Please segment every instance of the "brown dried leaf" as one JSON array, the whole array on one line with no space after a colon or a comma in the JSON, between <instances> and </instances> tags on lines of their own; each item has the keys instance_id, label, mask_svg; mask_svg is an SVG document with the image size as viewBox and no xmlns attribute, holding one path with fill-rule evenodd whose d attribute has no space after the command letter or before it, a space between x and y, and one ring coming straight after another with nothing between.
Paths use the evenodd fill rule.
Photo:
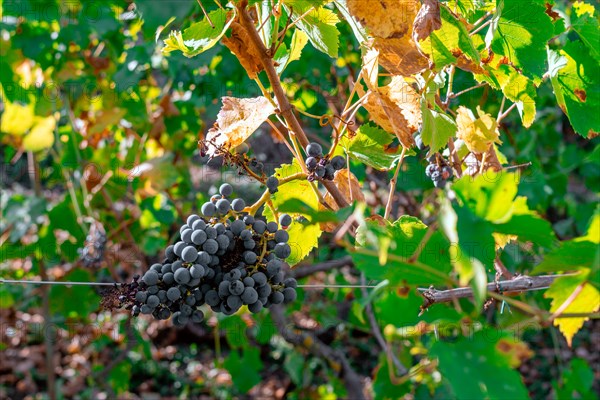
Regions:
<instances>
[{"instance_id":1,"label":"brown dried leaf","mask_svg":"<svg viewBox=\"0 0 600 400\"><path fill-rule=\"evenodd\" d=\"M231 25L231 37L222 37L222 43L233 53L234 53L251 79L255 79L260 71L264 69L260 61L260 56L256 51L254 46L248 45L250 42L249 35L245 28L235 20Z\"/></svg>"},{"instance_id":2,"label":"brown dried leaf","mask_svg":"<svg viewBox=\"0 0 600 400\"><path fill-rule=\"evenodd\" d=\"M223 105L217 116L217 120L212 128L208 131L206 139L208 146L208 154L213 155L217 147L233 148L244 142L268 117L274 113L275 109L273 105L264 97L260 96L255 98L242 99L230 97L223 97L222 100Z\"/></svg>"},{"instance_id":3,"label":"brown dried leaf","mask_svg":"<svg viewBox=\"0 0 600 400\"><path fill-rule=\"evenodd\" d=\"M347 3L349 12L358 19L361 24L367 28L372 36L382 38L401 37L409 33L412 27L413 22L419 10L420 4L419 0L348 0Z\"/></svg>"},{"instance_id":4,"label":"brown dried leaf","mask_svg":"<svg viewBox=\"0 0 600 400\"><path fill-rule=\"evenodd\" d=\"M353 174L346 168L335 172L333 183L334 182L348 203L352 203L354 201L364 202L365 198L360 188L360 184L354 174ZM333 209L338 210L339 208L330 193L326 193L324 197L325 202Z\"/></svg>"},{"instance_id":5,"label":"brown dried leaf","mask_svg":"<svg viewBox=\"0 0 600 400\"><path fill-rule=\"evenodd\" d=\"M396 135L404 147L410 147L414 144L413 133L417 131L421 121L420 97L414 89L407 84L401 76L394 76L388 85L379 88L377 81L378 65L378 50L369 50L365 56L362 73L366 84L371 92L362 105L369 111L371 119L387 131ZM364 89L358 85L357 90L361 97L365 95Z\"/></svg>"},{"instance_id":6,"label":"brown dried leaf","mask_svg":"<svg viewBox=\"0 0 600 400\"><path fill-rule=\"evenodd\" d=\"M409 35L401 38L391 38L387 39L377 38L372 42L372 47L380 51L380 55L379 60L382 67L392 74L397 75L408 76L422 71L429 67L429 60L421 54L416 44Z\"/></svg>"},{"instance_id":7,"label":"brown dried leaf","mask_svg":"<svg viewBox=\"0 0 600 400\"><path fill-rule=\"evenodd\" d=\"M431 32L441 28L440 5L438 0L423 0L423 3L414 21L412 37L415 42L418 42L425 39L430 36Z\"/></svg>"}]
</instances>

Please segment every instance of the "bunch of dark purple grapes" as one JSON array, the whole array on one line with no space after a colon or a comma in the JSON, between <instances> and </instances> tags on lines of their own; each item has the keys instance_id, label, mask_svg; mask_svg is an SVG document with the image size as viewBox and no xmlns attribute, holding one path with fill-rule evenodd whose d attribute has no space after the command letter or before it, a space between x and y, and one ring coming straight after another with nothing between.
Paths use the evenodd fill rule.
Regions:
<instances>
[{"instance_id":1,"label":"bunch of dark purple grapes","mask_svg":"<svg viewBox=\"0 0 600 400\"><path fill-rule=\"evenodd\" d=\"M236 312L245 304L253 314L273 304L288 303L295 300L297 283L293 278L284 279L284 261L292 253L288 243L289 235L285 229L291 224L292 218L287 214L281 214L278 222L267 223L243 212L246 203L239 197L230 202L227 198L234 192L230 184L224 184L220 187L219 194L214 196L200 208L204 216L190 215L180 230L181 241L167 247L164 261L151 266L139 281L134 281L135 290L131 290L119 298L121 305L131 309L133 315L150 314L157 319L172 319L175 326L184 326L188 321L197 322L203 321L204 313L198 308L206 303L213 311L230 315Z\"/></svg>"},{"instance_id":2,"label":"bunch of dark purple grapes","mask_svg":"<svg viewBox=\"0 0 600 400\"><path fill-rule=\"evenodd\" d=\"M89 267L97 265L104 257L107 241L106 233L99 223L93 223L85 241L85 247L78 249L80 259L84 266Z\"/></svg>"},{"instance_id":3,"label":"bunch of dark purple grapes","mask_svg":"<svg viewBox=\"0 0 600 400\"><path fill-rule=\"evenodd\" d=\"M335 171L345 168L346 164L344 157L338 155L330 159L328 157L324 157L322 148L318 143L312 142L307 145L306 149L306 153L308 156L306 160L306 165L309 172L307 180L312 181L316 179L320 179L333 180L334 178Z\"/></svg>"},{"instance_id":4,"label":"bunch of dark purple grapes","mask_svg":"<svg viewBox=\"0 0 600 400\"><path fill-rule=\"evenodd\" d=\"M439 165L434 159L426 168L425 172L428 177L432 180L435 187L438 188L444 188L448 180L453 177L453 172L451 167L447 165Z\"/></svg>"}]
</instances>

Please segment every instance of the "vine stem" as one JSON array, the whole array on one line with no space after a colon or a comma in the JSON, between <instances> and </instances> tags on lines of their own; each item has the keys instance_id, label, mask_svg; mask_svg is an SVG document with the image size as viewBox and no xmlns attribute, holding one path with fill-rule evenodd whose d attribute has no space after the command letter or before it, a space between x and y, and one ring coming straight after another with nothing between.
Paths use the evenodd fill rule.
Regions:
<instances>
[{"instance_id":1,"label":"vine stem","mask_svg":"<svg viewBox=\"0 0 600 400\"><path fill-rule=\"evenodd\" d=\"M530 314L538 316L540 315L541 310L536 309L527 304L501 294L516 294L524 292L547 289L556 279L566 276L571 276L574 274L564 274L562 275L547 275L530 277L525 275L519 276L513 279L497 282L488 283L486 289L489 296L506 302ZM454 301L461 298L473 298L473 289L470 287L461 287L440 291L430 286L430 289L418 288L425 299L424 303L421 307L421 313L434 304Z\"/></svg>"},{"instance_id":2,"label":"vine stem","mask_svg":"<svg viewBox=\"0 0 600 400\"><path fill-rule=\"evenodd\" d=\"M45 364L47 379L47 388L50 400L56 400L56 392L54 364L54 349L53 338L51 334L46 333L44 336L45 354ZM31 180L33 184L35 194L39 199L42 195L41 190L41 184L38 164L36 160L36 156L34 152L28 150L28 168ZM45 323L49 325L53 322L51 320L49 290L48 285L43 285L40 289L42 293L42 311ZM49 281L43 258L39 258L39 270L41 279L45 281Z\"/></svg>"},{"instance_id":3,"label":"vine stem","mask_svg":"<svg viewBox=\"0 0 600 400\"><path fill-rule=\"evenodd\" d=\"M246 210L249 214L254 215L259 208L269 199L270 193L268 189L263 192L263 193L259 199L251 206L246 208ZM279 179L279 185L298 179L305 179L307 175L303 172L299 172L288 176L284 178Z\"/></svg>"},{"instance_id":4,"label":"vine stem","mask_svg":"<svg viewBox=\"0 0 600 400\"><path fill-rule=\"evenodd\" d=\"M391 211L393 199L396 187L398 175L403 163L404 158L406 153L406 148L404 145L393 177L390 182L390 186L388 198L385 210L384 217L387 220Z\"/></svg>"},{"instance_id":5,"label":"vine stem","mask_svg":"<svg viewBox=\"0 0 600 400\"><path fill-rule=\"evenodd\" d=\"M497 122L499 124L517 105L517 103L513 103L511 106L498 117Z\"/></svg>"},{"instance_id":6,"label":"vine stem","mask_svg":"<svg viewBox=\"0 0 600 400\"><path fill-rule=\"evenodd\" d=\"M372 332L382 350L386 355L387 357L395 367L397 371L400 375L404 375L408 373L408 369L400 361L393 352L382 334L372 306L371 301L369 301L365 306L365 312L367 315ZM361 292L364 299L368 299L368 295L366 281L364 273L361 272ZM391 377L398 379L395 375L390 365L388 368Z\"/></svg>"},{"instance_id":7,"label":"vine stem","mask_svg":"<svg viewBox=\"0 0 600 400\"><path fill-rule=\"evenodd\" d=\"M277 73L274 67L272 60L268 55L267 49L261 39L247 10L247 0L242 0L237 4L241 23L247 31L250 45L254 46L256 50L272 88L274 94L279 106L279 111L285 120L288 126L291 135L293 132L304 149L310 143L302 128L284 91ZM332 181L322 181L323 185L332 196L338 207L343 208L349 206L344 197Z\"/></svg>"},{"instance_id":8,"label":"vine stem","mask_svg":"<svg viewBox=\"0 0 600 400\"><path fill-rule=\"evenodd\" d=\"M448 148L453 162L454 168L457 174L457 177L460 178L462 177L462 164L458 156L458 154L455 147L454 141L452 137L450 137L448 141Z\"/></svg>"}]
</instances>

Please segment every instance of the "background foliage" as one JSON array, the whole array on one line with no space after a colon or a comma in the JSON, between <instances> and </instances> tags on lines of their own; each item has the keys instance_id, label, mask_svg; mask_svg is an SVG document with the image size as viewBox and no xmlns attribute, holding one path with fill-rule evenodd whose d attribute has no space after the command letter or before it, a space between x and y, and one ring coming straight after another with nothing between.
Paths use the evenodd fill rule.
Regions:
<instances>
[{"instance_id":1,"label":"background foliage","mask_svg":"<svg viewBox=\"0 0 600 400\"><path fill-rule=\"evenodd\" d=\"M421 2L406 1L388 15L371 2L284 0L271 16L275 2L249 2L267 48L289 19L299 21L282 34L283 42L274 54L283 89L297 111L309 139L330 147L333 129L310 115L339 115L368 91L377 101L360 106L335 152L348 157L355 180L344 190L342 177L334 182L344 195L358 188L351 206L333 213L323 211L306 180L286 182L271 199L275 212L288 211L306 216L312 224L294 227L296 274L304 284L359 284L362 277L378 287L299 290L299 300L282 311L210 316L205 323L176 330L169 324L100 309L101 292L92 287L52 287L0 284L1 396L12 399L46 392L59 397L138 396L153 392L164 396L348 398L349 378L356 378L369 396L380 398L547 398L598 398L598 322L582 317L598 311L600 218L597 208L600 183L598 11L591 3L502 0L441 2L439 23L422 14L421 30L412 28ZM2 1L0 80L2 96L0 134L1 181L0 262L1 278L124 282L161 258L163 249L177 238L179 225L226 180L250 204L262 196L261 184L217 159L206 162L197 145L217 120L223 97L252 98L270 94L269 84L256 59L235 47L235 8L203 0L208 19L195 1L35 1ZM482 307L487 298L485 284L494 280L494 262L499 260L512 274L579 273L557 279L549 290L526 293ZM270 125L262 124L247 140L251 155L264 164L266 173L284 176L298 172L284 141ZM426 158L437 151L450 163L454 154L470 158L455 165L466 174L441 191L425 175ZM416 287L472 286L476 298L433 305L419 317L423 300ZM362 223L355 235L336 235L348 218ZM388 185L400 164L397 185L387 215ZM412 147L417 129L430 152ZM574 318L556 318L555 312L581 314ZM282 122L271 115L272 125L285 133ZM532 163L509 171L502 167Z\"/></svg>"}]
</instances>

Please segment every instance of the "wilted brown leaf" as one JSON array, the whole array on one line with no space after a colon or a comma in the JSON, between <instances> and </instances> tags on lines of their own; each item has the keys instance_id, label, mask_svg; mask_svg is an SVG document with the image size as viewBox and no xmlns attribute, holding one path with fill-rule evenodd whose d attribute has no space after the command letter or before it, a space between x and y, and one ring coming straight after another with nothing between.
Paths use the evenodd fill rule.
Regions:
<instances>
[{"instance_id":1,"label":"wilted brown leaf","mask_svg":"<svg viewBox=\"0 0 600 400\"><path fill-rule=\"evenodd\" d=\"M251 79L255 79L259 72L263 70L263 67L260 62L260 55L256 53L255 47L248 45L250 41L248 34L244 27L235 20L231 25L231 37L222 37L222 42L230 51L234 53Z\"/></svg>"},{"instance_id":2,"label":"wilted brown leaf","mask_svg":"<svg viewBox=\"0 0 600 400\"><path fill-rule=\"evenodd\" d=\"M208 144L208 154L213 155L217 147L233 148L244 142L275 110L274 106L264 97L260 96L255 98L242 99L230 97L223 97L222 100L223 105L217 116L217 120L212 128L207 133L206 141Z\"/></svg>"},{"instance_id":3,"label":"wilted brown leaf","mask_svg":"<svg viewBox=\"0 0 600 400\"><path fill-rule=\"evenodd\" d=\"M413 133L417 131L421 121L420 98L416 91L406 83L401 76L394 76L388 85L379 88L377 81L378 67L378 50L371 50L366 53L363 66L362 75L371 93L367 97L363 105L369 112L371 119L387 131L396 135L404 147L410 147L414 144ZM362 87L358 86L357 90L360 96L364 96L365 92Z\"/></svg>"},{"instance_id":4,"label":"wilted brown leaf","mask_svg":"<svg viewBox=\"0 0 600 400\"><path fill-rule=\"evenodd\" d=\"M349 204L353 202L353 201L364 202L365 198L361 190L360 184L354 174L353 175L350 171L346 168L336 172L333 181ZM326 193L324 198L326 203L333 208L337 208L335 202L329 193Z\"/></svg>"},{"instance_id":5,"label":"wilted brown leaf","mask_svg":"<svg viewBox=\"0 0 600 400\"><path fill-rule=\"evenodd\" d=\"M361 24L367 28L372 36L382 38L398 38L408 34L412 27L413 22L419 10L420 4L419 0L347 0L348 9L352 15L358 19Z\"/></svg>"},{"instance_id":6,"label":"wilted brown leaf","mask_svg":"<svg viewBox=\"0 0 600 400\"><path fill-rule=\"evenodd\" d=\"M477 110L479 116L477 119L471 110L463 106L459 106L456 121L458 129L457 132L457 137L463 140L468 149L474 153L482 153L487 151L492 143L502 143L499 139L499 134L496 120L490 115L484 112L478 107Z\"/></svg>"},{"instance_id":7,"label":"wilted brown leaf","mask_svg":"<svg viewBox=\"0 0 600 400\"><path fill-rule=\"evenodd\" d=\"M388 38L390 39L375 38L372 43L372 47L380 52L379 60L380 64L390 73L396 75L408 76L422 71L428 67L429 63L428 59L421 54L415 43L410 36L406 36L399 38Z\"/></svg>"},{"instance_id":8,"label":"wilted brown leaf","mask_svg":"<svg viewBox=\"0 0 600 400\"><path fill-rule=\"evenodd\" d=\"M414 21L412 37L415 42L418 42L428 37L435 30L441 28L440 5L438 0L424 0L422 5Z\"/></svg>"}]
</instances>

